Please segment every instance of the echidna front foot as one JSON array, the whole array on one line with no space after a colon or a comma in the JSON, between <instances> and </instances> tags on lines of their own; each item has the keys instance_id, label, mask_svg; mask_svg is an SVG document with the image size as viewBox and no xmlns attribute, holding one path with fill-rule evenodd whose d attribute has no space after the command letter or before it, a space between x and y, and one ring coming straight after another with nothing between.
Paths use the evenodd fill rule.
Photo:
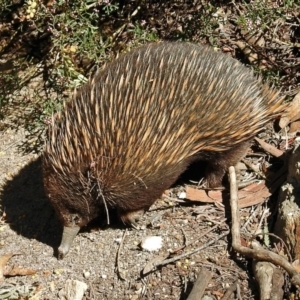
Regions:
<instances>
[{"instance_id":1,"label":"echidna front foot","mask_svg":"<svg viewBox=\"0 0 300 300\"><path fill-rule=\"evenodd\" d=\"M63 259L69 251L71 247L73 241L80 229L81 228L77 226L73 227L68 227L64 226L61 244L60 245L58 249L58 259Z\"/></svg>"},{"instance_id":2,"label":"echidna front foot","mask_svg":"<svg viewBox=\"0 0 300 300\"><path fill-rule=\"evenodd\" d=\"M139 229L140 227L138 224L138 222L141 218L145 211L142 209L143 210L132 211L124 213L125 212L120 213L120 217L123 222L124 223L131 226L136 229Z\"/></svg>"}]
</instances>

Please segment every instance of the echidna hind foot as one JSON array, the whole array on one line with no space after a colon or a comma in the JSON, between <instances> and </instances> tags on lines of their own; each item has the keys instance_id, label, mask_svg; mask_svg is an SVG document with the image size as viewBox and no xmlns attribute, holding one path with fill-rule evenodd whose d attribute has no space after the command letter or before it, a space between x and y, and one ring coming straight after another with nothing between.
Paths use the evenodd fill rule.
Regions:
<instances>
[{"instance_id":1,"label":"echidna hind foot","mask_svg":"<svg viewBox=\"0 0 300 300\"><path fill-rule=\"evenodd\" d=\"M130 225L132 227L136 229L139 229L140 227L138 223L141 218L145 212L144 208L143 210L134 211L119 213L120 217L120 218L124 224Z\"/></svg>"},{"instance_id":2,"label":"echidna hind foot","mask_svg":"<svg viewBox=\"0 0 300 300\"><path fill-rule=\"evenodd\" d=\"M208 159L206 170L206 174L205 179L207 188L212 188L223 187L222 183L224 176L228 170L229 166L235 166L247 153L247 151L252 141L247 141L242 143L227 151L222 152L213 154L214 153L210 153L204 160ZM211 156L214 155L214 157Z\"/></svg>"}]
</instances>

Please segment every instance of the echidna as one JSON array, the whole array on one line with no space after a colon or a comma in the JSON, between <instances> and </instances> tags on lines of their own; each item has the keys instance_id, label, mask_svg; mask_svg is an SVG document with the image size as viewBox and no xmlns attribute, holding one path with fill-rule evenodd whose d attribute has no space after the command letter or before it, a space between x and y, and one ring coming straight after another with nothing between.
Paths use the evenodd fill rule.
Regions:
<instances>
[{"instance_id":1,"label":"echidna","mask_svg":"<svg viewBox=\"0 0 300 300\"><path fill-rule=\"evenodd\" d=\"M124 222L131 222L133 215L137 212L149 208L192 162L199 159L208 161L206 181L209 187L219 186L228 167L237 163L244 154L251 140L264 124L283 111L283 101L277 92L257 79L250 70L233 59L209 48L189 43L164 42L144 46L121 56L107 65L95 75L93 79L75 92L71 100L67 102L61 112L54 116L48 132L48 140L43 158L44 185L52 203L64 226L63 238L58 250L60 259L67 254L71 244L79 229L98 216L104 211L108 217L111 211L117 211Z\"/></svg>"}]
</instances>

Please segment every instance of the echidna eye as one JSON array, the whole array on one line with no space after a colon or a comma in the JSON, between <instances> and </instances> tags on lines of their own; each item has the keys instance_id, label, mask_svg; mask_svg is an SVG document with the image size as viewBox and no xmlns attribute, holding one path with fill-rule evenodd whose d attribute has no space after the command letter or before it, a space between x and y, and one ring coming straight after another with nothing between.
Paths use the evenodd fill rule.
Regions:
<instances>
[{"instance_id":1,"label":"echidna eye","mask_svg":"<svg viewBox=\"0 0 300 300\"><path fill-rule=\"evenodd\" d=\"M72 218L72 223L77 224L79 224L81 219L78 215L73 215Z\"/></svg>"}]
</instances>

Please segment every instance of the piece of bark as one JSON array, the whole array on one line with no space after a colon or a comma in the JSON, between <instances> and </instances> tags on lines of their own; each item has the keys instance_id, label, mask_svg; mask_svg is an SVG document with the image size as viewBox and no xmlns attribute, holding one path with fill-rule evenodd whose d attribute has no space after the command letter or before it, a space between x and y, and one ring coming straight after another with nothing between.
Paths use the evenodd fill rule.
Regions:
<instances>
[{"instance_id":1,"label":"piece of bark","mask_svg":"<svg viewBox=\"0 0 300 300\"><path fill-rule=\"evenodd\" d=\"M255 278L259 285L260 291L260 300L270 300L268 299L277 300L283 300L283 292L284 276L281 270L271 263L267 262L253 261L253 269Z\"/></svg>"},{"instance_id":2,"label":"piece of bark","mask_svg":"<svg viewBox=\"0 0 300 300\"><path fill-rule=\"evenodd\" d=\"M295 134L299 132L300 132L300 121L294 121L296 122L292 122L290 125L290 127L289 134L292 135L290 134Z\"/></svg>"},{"instance_id":3,"label":"piece of bark","mask_svg":"<svg viewBox=\"0 0 300 300\"><path fill-rule=\"evenodd\" d=\"M210 281L213 275L213 273L209 271L204 268L202 268L195 282L191 292L188 297L187 300L195 300L202 299L204 293L206 288Z\"/></svg>"},{"instance_id":4,"label":"piece of bark","mask_svg":"<svg viewBox=\"0 0 300 300\"><path fill-rule=\"evenodd\" d=\"M278 208L279 206L277 220L275 226L274 233L280 237L286 244L289 252L294 260L300 259L300 148L298 144L288 159L288 174L286 183L282 187L279 195Z\"/></svg>"},{"instance_id":5,"label":"piece of bark","mask_svg":"<svg viewBox=\"0 0 300 300\"><path fill-rule=\"evenodd\" d=\"M291 103L289 105L286 111L286 113L280 120L279 124L280 128L282 128L286 127L289 123L300 119L300 92L298 92Z\"/></svg>"},{"instance_id":6,"label":"piece of bark","mask_svg":"<svg viewBox=\"0 0 300 300\"><path fill-rule=\"evenodd\" d=\"M256 137L255 138L255 139L265 151L276 157L283 157L284 152L269 144L264 141L263 140Z\"/></svg>"},{"instance_id":7,"label":"piece of bark","mask_svg":"<svg viewBox=\"0 0 300 300\"><path fill-rule=\"evenodd\" d=\"M80 300L83 298L84 294L88 287L86 283L76 280L74 280L68 279L65 284L65 285L64 289L60 290L59 295L59 299L64 300Z\"/></svg>"},{"instance_id":8,"label":"piece of bark","mask_svg":"<svg viewBox=\"0 0 300 300\"><path fill-rule=\"evenodd\" d=\"M239 207L242 208L252 206L258 204L262 202L271 195L271 194L264 181L258 183L254 183L238 191L239 201ZM223 200L222 191L212 191L206 192L205 190L201 190L188 186L186 188L186 199L188 200L207 203L222 203Z\"/></svg>"}]
</instances>

